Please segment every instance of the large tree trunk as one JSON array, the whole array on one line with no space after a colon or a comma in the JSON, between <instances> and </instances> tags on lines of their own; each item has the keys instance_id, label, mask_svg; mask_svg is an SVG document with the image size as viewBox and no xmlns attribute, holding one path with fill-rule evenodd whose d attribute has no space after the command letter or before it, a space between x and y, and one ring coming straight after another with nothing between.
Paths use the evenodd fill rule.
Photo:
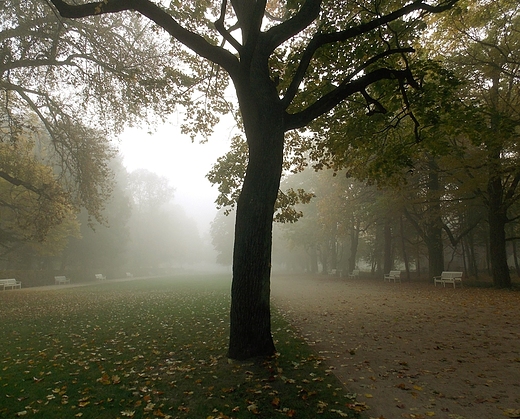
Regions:
<instances>
[{"instance_id":1,"label":"large tree trunk","mask_svg":"<svg viewBox=\"0 0 520 419\"><path fill-rule=\"evenodd\" d=\"M279 102L276 90L268 78L258 75L257 79L249 78L236 84L249 150L249 161L241 193L237 203L233 265L233 278L231 294L229 358L240 360L261 356L270 356L276 352L271 333L270 316L270 283L273 215L279 187L282 169L284 135L283 112L279 107Z\"/></svg>"},{"instance_id":2,"label":"large tree trunk","mask_svg":"<svg viewBox=\"0 0 520 419\"><path fill-rule=\"evenodd\" d=\"M506 242L506 232L507 216L502 201L503 193L501 179L497 176L492 176L488 184L489 205L488 212L489 232L490 236L489 245L491 268L494 285L499 288L509 288L512 286L510 274L507 261Z\"/></svg>"},{"instance_id":3,"label":"large tree trunk","mask_svg":"<svg viewBox=\"0 0 520 419\"><path fill-rule=\"evenodd\" d=\"M427 228L427 232L426 234L425 241L428 251L428 271L430 279L434 276L440 275L444 269L444 258L442 236L442 229L432 225Z\"/></svg>"}]
</instances>

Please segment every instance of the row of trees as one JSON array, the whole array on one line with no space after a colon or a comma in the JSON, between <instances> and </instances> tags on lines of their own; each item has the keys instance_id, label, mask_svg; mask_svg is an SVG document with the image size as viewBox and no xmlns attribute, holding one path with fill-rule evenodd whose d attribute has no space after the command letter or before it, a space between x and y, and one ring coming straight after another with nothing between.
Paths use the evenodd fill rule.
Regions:
<instances>
[{"instance_id":1,"label":"row of trees","mask_svg":"<svg viewBox=\"0 0 520 419\"><path fill-rule=\"evenodd\" d=\"M395 129L391 122L399 118L399 111L385 114L383 124L359 125L359 119L349 126L347 131L379 148L368 151L366 147L346 147L339 131L331 141L333 167L346 167L350 173L360 179L391 187L389 179L381 179L381 173L391 173L394 184L401 185L399 195L405 196L408 203L400 211L427 247L430 275L437 275L445 268L443 235L453 248L467 240L473 243L482 230L488 232L488 240L479 243L486 246L494 284L499 287L511 287L507 256L507 243L517 239L520 171L519 159L520 109L520 20L520 7L517 2L505 0L491 4L478 2L462 3L443 15L435 16L429 37L418 44L419 58L415 70L423 93L420 98L410 97L408 104L413 116L408 126L403 124ZM468 272L476 272L476 262L474 256L468 260ZM475 247L466 243L469 252L475 253Z\"/></svg>"},{"instance_id":2,"label":"row of trees","mask_svg":"<svg viewBox=\"0 0 520 419\"><path fill-rule=\"evenodd\" d=\"M211 257L198 232L195 222L186 215L181 207L173 204L174 191L166 179L144 169L129 172L122 166L120 157L115 157L109 163L109 167L114 176L111 194L104 202L102 223L91 219L86 209L75 211L60 187L61 201L49 199L48 207L42 207L37 193L22 184L17 186L0 178L1 197L0 210L1 247L0 270L17 271L18 278L24 280L25 285L48 283L56 271L64 272L76 279L93 279L93 274L102 272L111 277L123 277L127 271L137 275L152 275L190 266ZM7 162L0 162L0 167L11 174L16 173L23 179L53 180L53 168L38 161L35 148L23 150L25 155L8 156ZM51 217L57 205L62 205L67 209L66 218L58 222L49 222L44 233L39 230L41 217ZM11 171L9 164L22 168L20 172ZM22 144L18 141L16 146L9 145L18 151ZM50 272L48 278L42 277L41 272ZM33 278L33 271L40 272ZM7 144L0 144L7 150Z\"/></svg>"}]
</instances>

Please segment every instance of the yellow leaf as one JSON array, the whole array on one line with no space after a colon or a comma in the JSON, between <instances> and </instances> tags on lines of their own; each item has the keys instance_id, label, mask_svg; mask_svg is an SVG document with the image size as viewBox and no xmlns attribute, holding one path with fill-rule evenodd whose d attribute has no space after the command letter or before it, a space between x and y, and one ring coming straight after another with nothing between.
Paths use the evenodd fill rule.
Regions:
<instances>
[{"instance_id":1,"label":"yellow leaf","mask_svg":"<svg viewBox=\"0 0 520 419\"><path fill-rule=\"evenodd\" d=\"M507 417L512 418L520 418L520 409L504 409L504 413Z\"/></svg>"}]
</instances>

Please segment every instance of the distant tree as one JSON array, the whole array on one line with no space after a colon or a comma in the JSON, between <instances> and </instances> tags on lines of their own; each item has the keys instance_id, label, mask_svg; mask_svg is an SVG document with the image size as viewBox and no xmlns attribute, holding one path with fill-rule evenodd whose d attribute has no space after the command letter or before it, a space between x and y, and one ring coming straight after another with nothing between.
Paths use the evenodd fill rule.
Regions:
<instances>
[{"instance_id":1,"label":"distant tree","mask_svg":"<svg viewBox=\"0 0 520 419\"><path fill-rule=\"evenodd\" d=\"M344 2L312 0L294 3L245 2L240 0L207 2L171 2L168 8L147 0L109 0L73 5L61 0L51 0L63 17L78 18L132 10L150 19L176 40L176 57L183 57L186 68L202 66L197 56L210 61L206 86L210 95L224 86L215 84L210 80L227 80L223 72L229 76L235 87L248 148L248 163L237 206L234 251L229 357L239 359L269 355L275 353L270 324L270 275L273 215L282 172L286 132L303 128L322 116L341 117L341 104L350 98L363 101L369 111L383 111L383 104L371 91L371 86L388 79L400 85L402 94L408 85L416 85L407 63L406 54L413 51L407 42L426 12L440 12L452 6L457 0L441 0L435 4L415 0L403 6L392 1L349 3L347 8ZM202 108L198 129L208 122L206 108ZM112 44L103 40L105 47Z\"/></svg>"},{"instance_id":2,"label":"distant tree","mask_svg":"<svg viewBox=\"0 0 520 419\"><path fill-rule=\"evenodd\" d=\"M517 220L520 215L515 210L520 197L520 152L518 138L520 122L520 33L518 29L520 22L520 4L514 0L500 0L491 3L485 2L462 1L459 6L442 19L437 20L434 31L431 35L431 56L443 60L467 82L460 92L460 99L466 106L465 113L460 116L456 134L465 139L465 143L459 142L462 151L475 165L465 167L466 180L474 186L474 191L487 208L487 221L489 225L489 248L493 280L496 287L511 287L511 280L508 266L506 245L508 224Z\"/></svg>"},{"instance_id":3,"label":"distant tree","mask_svg":"<svg viewBox=\"0 0 520 419\"><path fill-rule=\"evenodd\" d=\"M158 175L146 169L139 169L130 173L127 188L131 199L132 215L129 221L130 235L129 257L134 271L146 273L155 272L161 264L171 261L173 254L171 243L175 238L171 237L173 220L164 208L170 203L174 196L174 189L166 178Z\"/></svg>"},{"instance_id":4,"label":"distant tree","mask_svg":"<svg viewBox=\"0 0 520 419\"><path fill-rule=\"evenodd\" d=\"M81 237L71 238L61 257L61 268L75 269L81 272L87 277L92 279L94 273L103 273L108 276L121 275L124 266L127 261L127 255L129 247L130 234L128 223L132 212L131 203L131 198L128 191L128 172L123 166L121 156L116 156L110 163L109 168L114 174L114 184L110 198L106 202L102 214L105 223L100 223L93 221L89 223L87 211L83 210L77 215L81 225Z\"/></svg>"},{"instance_id":5,"label":"distant tree","mask_svg":"<svg viewBox=\"0 0 520 419\"><path fill-rule=\"evenodd\" d=\"M132 198L134 212L139 213L152 213L159 210L163 206L167 204L173 199L175 190L169 183L168 179L146 169L137 169L129 174L127 186Z\"/></svg>"},{"instance_id":6,"label":"distant tree","mask_svg":"<svg viewBox=\"0 0 520 419\"><path fill-rule=\"evenodd\" d=\"M49 255L55 255L61 251L65 245L69 234L73 235L77 233L78 226L75 220L75 212L68 195L62 188L51 167L42 164L35 154L35 143L26 137L20 137L16 144L0 142L0 249L0 257L6 258L9 253L17 252L18 258L10 254L10 260L30 257L33 253Z\"/></svg>"},{"instance_id":7,"label":"distant tree","mask_svg":"<svg viewBox=\"0 0 520 419\"><path fill-rule=\"evenodd\" d=\"M211 224L210 231L212 244L217 253L216 263L226 266L231 266L233 258L232 254L234 231L234 213L225 214L225 210L221 209L216 215Z\"/></svg>"}]
</instances>

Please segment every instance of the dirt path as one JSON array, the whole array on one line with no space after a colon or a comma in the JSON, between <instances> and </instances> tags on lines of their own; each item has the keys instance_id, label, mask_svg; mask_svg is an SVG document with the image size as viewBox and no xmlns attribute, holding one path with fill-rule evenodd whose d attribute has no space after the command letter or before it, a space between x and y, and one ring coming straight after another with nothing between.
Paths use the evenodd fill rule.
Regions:
<instances>
[{"instance_id":1,"label":"dirt path","mask_svg":"<svg viewBox=\"0 0 520 419\"><path fill-rule=\"evenodd\" d=\"M435 287L431 284L403 283L399 284L363 279L294 276L273 278L272 289L274 303L298 329L304 338L325 358L349 391L357 393L359 402L367 403L367 417L388 419L407 418L487 419L502 418L520 418L520 292L467 288L459 289Z\"/></svg>"}]
</instances>

